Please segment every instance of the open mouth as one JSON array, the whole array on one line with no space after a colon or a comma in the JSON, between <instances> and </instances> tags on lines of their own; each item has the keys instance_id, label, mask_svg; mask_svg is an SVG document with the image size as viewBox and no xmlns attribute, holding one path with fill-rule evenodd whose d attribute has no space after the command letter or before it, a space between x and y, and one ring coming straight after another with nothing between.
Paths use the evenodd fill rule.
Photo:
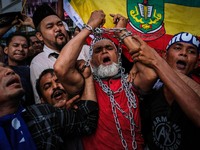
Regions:
<instances>
[{"instance_id":1,"label":"open mouth","mask_svg":"<svg viewBox=\"0 0 200 150\"><path fill-rule=\"evenodd\" d=\"M59 33L56 34L56 38L63 38L64 36L64 34L59 32Z\"/></svg>"},{"instance_id":2,"label":"open mouth","mask_svg":"<svg viewBox=\"0 0 200 150\"><path fill-rule=\"evenodd\" d=\"M176 64L177 64L177 68L182 70L186 68L187 64L185 61L179 60L178 60Z\"/></svg>"},{"instance_id":3,"label":"open mouth","mask_svg":"<svg viewBox=\"0 0 200 150\"><path fill-rule=\"evenodd\" d=\"M105 57L104 59L103 57L103 64L110 64L111 60L109 57Z\"/></svg>"},{"instance_id":4,"label":"open mouth","mask_svg":"<svg viewBox=\"0 0 200 150\"><path fill-rule=\"evenodd\" d=\"M63 94L67 93L65 91L61 89L58 89L54 91L51 97L55 99L58 99L62 97L62 93Z\"/></svg>"},{"instance_id":5,"label":"open mouth","mask_svg":"<svg viewBox=\"0 0 200 150\"><path fill-rule=\"evenodd\" d=\"M20 82L19 82L18 78L12 78L7 82L6 86L19 85Z\"/></svg>"}]
</instances>

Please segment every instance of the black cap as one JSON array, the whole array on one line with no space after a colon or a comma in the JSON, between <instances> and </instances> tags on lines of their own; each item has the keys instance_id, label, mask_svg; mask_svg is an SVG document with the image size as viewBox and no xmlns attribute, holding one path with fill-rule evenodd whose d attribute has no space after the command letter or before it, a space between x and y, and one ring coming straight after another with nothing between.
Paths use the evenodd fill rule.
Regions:
<instances>
[{"instance_id":1,"label":"black cap","mask_svg":"<svg viewBox=\"0 0 200 150\"><path fill-rule=\"evenodd\" d=\"M42 20L46 17L52 15L54 15L58 16L55 12L49 5L45 3L45 4L40 5L36 10L33 15L33 19L32 17L33 21L34 24L36 30L38 26Z\"/></svg>"}]
</instances>

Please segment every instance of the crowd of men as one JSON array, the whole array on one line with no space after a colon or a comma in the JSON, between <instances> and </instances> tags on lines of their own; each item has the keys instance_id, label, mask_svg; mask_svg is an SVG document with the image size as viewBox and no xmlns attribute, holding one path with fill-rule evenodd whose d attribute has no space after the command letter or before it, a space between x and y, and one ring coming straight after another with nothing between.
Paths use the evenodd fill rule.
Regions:
<instances>
[{"instance_id":1,"label":"crowd of men","mask_svg":"<svg viewBox=\"0 0 200 150\"><path fill-rule=\"evenodd\" d=\"M96 150L147 149L153 150L174 149L178 150L191 149L198 149L199 145L198 141L200 136L200 79L199 64L200 42L198 37L186 32L180 32L173 36L166 48L166 55L162 57L151 47L137 35L133 35L126 28L128 19L119 14L111 14L116 31L115 36L126 48L119 47L112 37L102 34L95 34L95 29L103 26L105 22L105 14L101 9L93 12L84 27L70 37L65 24L59 14L52 9L48 4L43 4L36 9L32 18L23 15L20 19L16 17L11 24L0 29L1 38L12 26L19 25L30 26L35 29L35 35L27 36L19 32L11 34L6 40L6 45L1 49L0 78L0 149L14 150L29 149L42 149ZM120 50L127 50L134 63L125 63L126 59ZM92 33L94 37L90 43L85 43Z\"/></svg>"}]
</instances>

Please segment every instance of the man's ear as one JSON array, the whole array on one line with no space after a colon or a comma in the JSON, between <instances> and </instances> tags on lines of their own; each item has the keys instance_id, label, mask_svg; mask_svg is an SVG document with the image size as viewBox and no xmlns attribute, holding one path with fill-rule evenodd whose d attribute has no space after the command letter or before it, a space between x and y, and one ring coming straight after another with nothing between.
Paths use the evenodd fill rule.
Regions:
<instances>
[{"instance_id":1,"label":"man's ear","mask_svg":"<svg viewBox=\"0 0 200 150\"><path fill-rule=\"evenodd\" d=\"M43 41L43 37L41 33L42 32L36 32L36 34L35 34L37 38L41 41Z\"/></svg>"},{"instance_id":2,"label":"man's ear","mask_svg":"<svg viewBox=\"0 0 200 150\"><path fill-rule=\"evenodd\" d=\"M7 45L4 49L4 53L7 54L8 54L8 49Z\"/></svg>"}]
</instances>

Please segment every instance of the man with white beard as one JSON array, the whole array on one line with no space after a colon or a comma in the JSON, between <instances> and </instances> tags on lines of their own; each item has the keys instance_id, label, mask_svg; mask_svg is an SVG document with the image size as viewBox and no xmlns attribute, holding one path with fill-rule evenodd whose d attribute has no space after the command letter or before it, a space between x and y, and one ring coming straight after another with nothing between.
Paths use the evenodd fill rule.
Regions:
<instances>
[{"instance_id":1,"label":"man with white beard","mask_svg":"<svg viewBox=\"0 0 200 150\"><path fill-rule=\"evenodd\" d=\"M139 63L134 64L138 71L133 81L134 85L127 82L127 76L124 69L121 64L121 53L110 39L98 36L93 39L90 50L91 59L90 64L93 70L93 74L97 98L99 106L99 118L96 132L92 135L83 139L83 144L85 149L89 150L98 149L96 150L125 149L136 149L140 150L143 149L144 143L141 133L138 92L139 90L148 91L154 83L157 76L153 70ZM60 81L70 94L74 95L81 91L85 82L83 77L77 69L76 60L80 52L82 46L87 37L93 32L95 28L102 26L105 21L105 14L101 9L93 12L87 24L84 29L64 46L54 66L55 73ZM115 29L121 32L116 32L117 36L122 40L127 47L130 53L133 54L141 48L139 47L147 48L144 42L140 44L133 39L131 34L125 28L127 24L127 19L119 14L111 14L111 16L115 25ZM84 65L82 67L84 71Z\"/></svg>"},{"instance_id":2,"label":"man with white beard","mask_svg":"<svg viewBox=\"0 0 200 150\"><path fill-rule=\"evenodd\" d=\"M118 60L117 63L113 62L111 64L107 65L101 64L97 67L94 66L93 68L94 74L98 75L101 79L102 78L111 77L115 75L119 72L119 68L120 66ZM111 48L113 45L114 50L115 48L117 52L117 49L115 45L111 40L105 38L102 38L98 39L99 40L97 41L93 41L96 42L96 43L101 40L107 40L111 42L111 46L110 44ZM107 58L107 61L109 61L109 58Z\"/></svg>"}]
</instances>

